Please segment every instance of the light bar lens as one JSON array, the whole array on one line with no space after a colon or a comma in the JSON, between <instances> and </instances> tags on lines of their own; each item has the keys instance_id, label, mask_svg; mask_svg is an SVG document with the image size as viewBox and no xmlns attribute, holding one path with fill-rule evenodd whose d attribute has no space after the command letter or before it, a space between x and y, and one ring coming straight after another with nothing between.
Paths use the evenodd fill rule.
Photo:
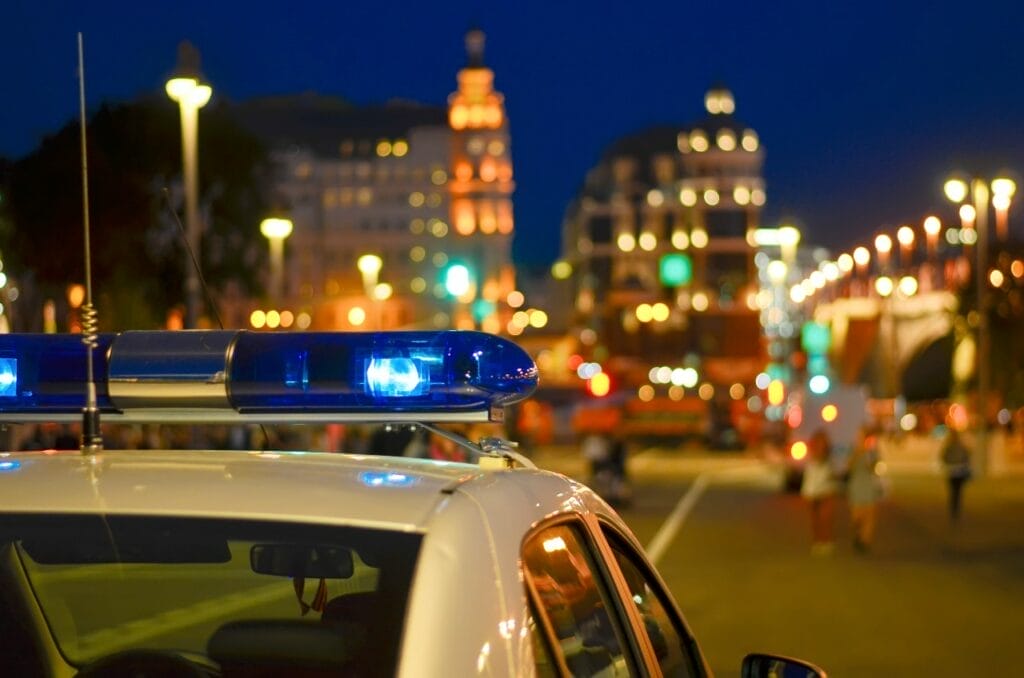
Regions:
<instances>
[{"instance_id":1,"label":"light bar lens","mask_svg":"<svg viewBox=\"0 0 1024 678\"><path fill-rule=\"evenodd\" d=\"M0 358L0 398L11 398L17 396L17 358Z\"/></svg>"},{"instance_id":2,"label":"light bar lens","mask_svg":"<svg viewBox=\"0 0 1024 678\"><path fill-rule=\"evenodd\" d=\"M373 396L388 397L403 397L425 394L429 389L429 369L414 358L404 357L372 357L367 362L365 379L369 391Z\"/></svg>"}]
</instances>

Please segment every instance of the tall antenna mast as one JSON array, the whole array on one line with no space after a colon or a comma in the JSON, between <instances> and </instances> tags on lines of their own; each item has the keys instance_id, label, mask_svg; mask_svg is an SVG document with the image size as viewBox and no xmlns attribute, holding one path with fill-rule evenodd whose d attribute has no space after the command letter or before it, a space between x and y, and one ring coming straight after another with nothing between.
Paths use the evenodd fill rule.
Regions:
<instances>
[{"instance_id":1,"label":"tall antenna mast","mask_svg":"<svg viewBox=\"0 0 1024 678\"><path fill-rule=\"evenodd\" d=\"M94 376L94 351L98 345L97 338L97 315L92 303L91 259L90 240L89 203L87 159L85 85L84 74L83 35L80 31L77 35L80 112L81 170L82 178L85 279L86 297L82 309L83 342L87 349L87 383L86 404L83 410L82 429L80 444L80 451L84 454L92 454L102 451L103 445L100 429L100 420Z\"/></svg>"}]
</instances>

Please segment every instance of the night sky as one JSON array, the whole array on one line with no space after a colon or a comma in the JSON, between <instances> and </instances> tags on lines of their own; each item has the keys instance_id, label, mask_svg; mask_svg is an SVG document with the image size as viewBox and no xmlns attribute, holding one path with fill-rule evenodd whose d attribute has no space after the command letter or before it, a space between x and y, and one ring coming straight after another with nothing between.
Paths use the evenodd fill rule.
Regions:
<instances>
[{"instance_id":1,"label":"night sky","mask_svg":"<svg viewBox=\"0 0 1024 678\"><path fill-rule=\"evenodd\" d=\"M943 178L957 168L989 176L1005 168L1024 172L1024 3L863 1L855 3L773 1L753 3L619 2L400 3L226 2L54 2L6 0L0 8L0 155L16 158L32 151L41 139L77 116L76 32L85 33L88 106L161 90L175 63L177 42L188 38L202 51L204 73L218 96L234 99L308 91L340 95L356 103L379 103L396 97L443 105L465 60L463 33L474 24L487 32L486 63L496 71L496 86L507 98L516 176L517 260L548 263L559 253L561 218L588 171L615 138L657 124L687 124L703 116L703 93L720 80L734 91L737 118L757 130L765 150L768 199L763 224L792 219L804 229L805 239L839 248L865 243L876 233L933 212L954 219L940 192ZM1024 209L1010 211L1015 234L1024 236Z\"/></svg>"}]
</instances>

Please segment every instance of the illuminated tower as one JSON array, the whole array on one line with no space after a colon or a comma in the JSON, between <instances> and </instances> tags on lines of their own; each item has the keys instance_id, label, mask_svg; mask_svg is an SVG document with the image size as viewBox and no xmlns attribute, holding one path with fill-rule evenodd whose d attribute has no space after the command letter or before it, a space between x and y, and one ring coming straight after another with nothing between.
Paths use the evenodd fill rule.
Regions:
<instances>
[{"instance_id":1,"label":"illuminated tower","mask_svg":"<svg viewBox=\"0 0 1024 678\"><path fill-rule=\"evenodd\" d=\"M458 90L449 96L448 119L452 132L451 139L450 220L454 233L449 239L449 258L453 263L460 262L469 268L472 280L471 290L459 300L465 302L457 311L456 327L478 326L486 331L497 332L503 330L502 310L506 297L514 288L514 272L511 262L511 242L513 230L513 214L511 196L514 189L509 134L503 96L493 88L494 72L483 63L485 35L478 28L466 34L468 64L457 74Z\"/></svg>"}]
</instances>

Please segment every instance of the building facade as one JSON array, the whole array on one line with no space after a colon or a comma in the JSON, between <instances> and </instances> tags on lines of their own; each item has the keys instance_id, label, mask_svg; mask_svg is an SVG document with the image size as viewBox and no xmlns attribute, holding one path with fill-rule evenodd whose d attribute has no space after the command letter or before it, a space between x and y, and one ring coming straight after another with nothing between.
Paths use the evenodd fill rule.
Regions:
<instances>
[{"instance_id":1,"label":"building facade","mask_svg":"<svg viewBox=\"0 0 1024 678\"><path fill-rule=\"evenodd\" d=\"M617 140L588 174L584 187L563 222L563 256L573 269L574 329L585 352L612 372L622 390L652 397L671 391L674 396L701 391L703 395L744 392L764 363L757 306L758 279L750 233L757 228L766 196L762 174L763 152L756 132L736 119L733 95L723 87L714 87L705 95L706 116L689 127L657 127ZM692 367L698 378L658 380L658 369L665 375Z\"/></svg>"},{"instance_id":2,"label":"building facade","mask_svg":"<svg viewBox=\"0 0 1024 678\"><path fill-rule=\"evenodd\" d=\"M449 98L447 109L398 100L382 106L354 107L341 100L307 95L243 104L241 117L271 146L273 200L295 225L285 244L283 293L253 315L253 326L330 330L472 328L501 332L511 313L506 301L515 284L510 244L514 228L512 198L514 188L508 123L502 95L493 88L494 73L483 62L484 34L475 29L466 35L468 63L458 74L458 89Z\"/></svg>"}]
</instances>

